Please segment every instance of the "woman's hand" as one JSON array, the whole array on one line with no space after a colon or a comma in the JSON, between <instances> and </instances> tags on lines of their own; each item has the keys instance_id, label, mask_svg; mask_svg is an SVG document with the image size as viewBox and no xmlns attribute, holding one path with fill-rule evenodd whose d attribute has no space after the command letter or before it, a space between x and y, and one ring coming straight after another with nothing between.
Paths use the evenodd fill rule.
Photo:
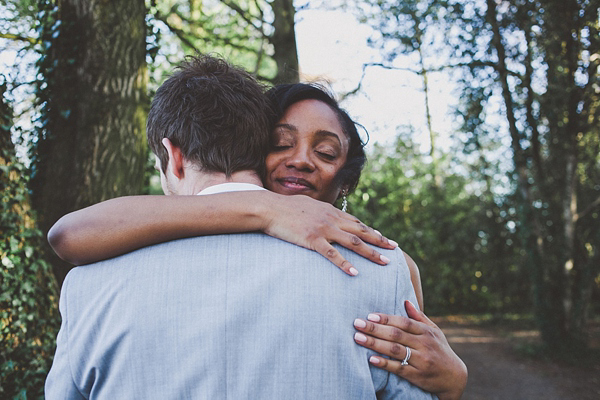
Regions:
<instances>
[{"instance_id":1,"label":"woman's hand","mask_svg":"<svg viewBox=\"0 0 600 400\"><path fill-rule=\"evenodd\" d=\"M354 323L355 328L365 334L355 333L355 341L359 344L391 358L389 359L379 356L372 356L369 361L375 366L398 375L422 389L436 394L440 400L453 399L460 399L466 386L468 373L465 363L454 353L441 329L424 314L416 309L410 302L406 300L405 307L410 318L380 314L369 314L367 320L357 319ZM402 360L407 356L407 347L411 348L411 354L407 364L402 366Z\"/></svg>"},{"instance_id":2,"label":"woman's hand","mask_svg":"<svg viewBox=\"0 0 600 400\"><path fill-rule=\"evenodd\" d=\"M254 191L222 193L203 196L132 196L112 199L66 215L53 226L48 235L49 240L56 253L64 260L78 265L90 263L127 253L141 247L176 239L201 235L247 232L261 230L270 235L318 252L351 275L357 272L330 243L336 242L379 264L386 264L386 259L363 242L390 249L398 246L352 216L341 211L330 205L305 196L286 196L267 191Z\"/></svg>"},{"instance_id":3,"label":"woman's hand","mask_svg":"<svg viewBox=\"0 0 600 400\"><path fill-rule=\"evenodd\" d=\"M335 242L378 264L384 265L391 261L365 243L369 243L383 248L392 249L397 247L397 243L387 239L377 231L367 226L355 217L336 208L331 204L319 201L303 195L287 196L273 194L278 197L273 201L268 203L264 213L267 223L262 230L269 235L315 251L325 257L349 275L355 275L359 272L330 244Z\"/></svg>"}]
</instances>

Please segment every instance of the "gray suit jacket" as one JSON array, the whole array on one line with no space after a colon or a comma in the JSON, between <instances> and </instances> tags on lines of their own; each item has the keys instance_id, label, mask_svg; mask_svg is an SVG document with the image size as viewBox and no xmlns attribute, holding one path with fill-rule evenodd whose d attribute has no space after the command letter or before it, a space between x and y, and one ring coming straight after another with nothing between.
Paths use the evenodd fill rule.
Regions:
<instances>
[{"instance_id":1,"label":"gray suit jacket","mask_svg":"<svg viewBox=\"0 0 600 400\"><path fill-rule=\"evenodd\" d=\"M416 303L405 260L400 250L382 252L393 261L385 267L374 264L344 249L340 251L361 271L357 277L347 276L318 253L257 233L201 237L179 240L149 247L109 260L73 269L64 281L60 302L62 320L54 362L46 383L46 397L52 399L366 399L377 397L421 399L433 397L392 374L369 366L368 358L373 353L353 342L353 320L373 312L405 315L403 300L408 299Z\"/></svg>"}]
</instances>

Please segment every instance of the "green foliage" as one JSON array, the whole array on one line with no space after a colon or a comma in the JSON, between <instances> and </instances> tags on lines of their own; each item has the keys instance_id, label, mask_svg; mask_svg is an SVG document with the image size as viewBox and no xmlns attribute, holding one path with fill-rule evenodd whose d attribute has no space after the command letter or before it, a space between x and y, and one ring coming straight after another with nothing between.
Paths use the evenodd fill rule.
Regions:
<instances>
[{"instance_id":1,"label":"green foliage","mask_svg":"<svg viewBox=\"0 0 600 400\"><path fill-rule=\"evenodd\" d=\"M276 75L277 69L273 59L273 47L269 42L273 29L269 24L273 21L269 4L265 1L214 1L163 0L150 2L148 20L152 27L152 31L158 39L159 49L156 51L159 63L166 61L166 65L160 64L159 75L171 70L172 66L181 60L183 54L192 54L198 52L220 54L263 79L269 81ZM157 82L162 82L162 76L156 76Z\"/></svg>"},{"instance_id":2,"label":"green foliage","mask_svg":"<svg viewBox=\"0 0 600 400\"><path fill-rule=\"evenodd\" d=\"M151 152L147 160L145 171L145 184L143 194L154 195L164 195L161 185L159 172L155 168L156 160L156 156Z\"/></svg>"},{"instance_id":3,"label":"green foliage","mask_svg":"<svg viewBox=\"0 0 600 400\"><path fill-rule=\"evenodd\" d=\"M34 38L29 37L32 26L35 19L36 5L36 0L4 0L0 2L0 26L2 34L0 37L13 40L24 42L36 43Z\"/></svg>"},{"instance_id":4,"label":"green foliage","mask_svg":"<svg viewBox=\"0 0 600 400\"><path fill-rule=\"evenodd\" d=\"M36 94L39 107L39 118L36 125L36 136L30 148L32 174L29 185L32 206L37 212L39 227L45 234L57 220L67 213L106 199L123 195L139 194L143 189L147 149L144 129L147 109L146 85L147 79L146 68L147 44L144 0L124 0L110 2L110 7L91 1L81 3L40 0L38 33L41 44L36 86ZM55 258L52 263L60 283L70 266Z\"/></svg>"},{"instance_id":5,"label":"green foliage","mask_svg":"<svg viewBox=\"0 0 600 400\"><path fill-rule=\"evenodd\" d=\"M465 152L490 158L489 143L505 143L510 145L512 164L508 166L513 192L510 198L517 215L513 223L519 235L518 247L525 256L519 261L528 268L531 281L535 311L542 335L549 347L571 346L575 343L585 348L585 329L595 279L600 273L600 186L597 179L600 175L600 95L598 91L600 59L596 56L600 53L600 5L599 1L555 0L480 0L469 2L454 0L410 0L396 4L375 0L366 1L370 24L381 32L373 40L387 58L388 67L392 67L417 56L423 69L414 71L422 76L426 72L445 70L456 80L460 101L457 111Z\"/></svg>"},{"instance_id":6,"label":"green foliage","mask_svg":"<svg viewBox=\"0 0 600 400\"><path fill-rule=\"evenodd\" d=\"M38 49L39 55L36 65L38 72L35 91L35 100L39 109L39 115L37 121L35 134L37 138L31 142L29 156L32 162L32 174L36 175L37 170L40 159L38 148L43 140L48 138L49 125L53 114L61 115L66 120L70 115L71 109L50 109L50 99L57 96L69 98L76 95L74 86L65 86L63 93L57 94L51 91L55 77L58 63L52 61L51 53L56 50L52 39L59 36L63 28L57 17L59 10L58 6L54 5L52 0L38 0L39 11L37 15L38 21L36 32L41 41L42 47ZM78 50L75 45L71 49L70 65L74 59ZM69 71L74 75L75 71Z\"/></svg>"},{"instance_id":7,"label":"green foliage","mask_svg":"<svg viewBox=\"0 0 600 400\"><path fill-rule=\"evenodd\" d=\"M57 286L50 265L44 261L40 250L43 238L39 230L35 228L35 221L28 205L28 195L26 184L28 173L27 169L15 159L14 150L10 143L10 118L7 117L8 107L2 102L2 124L0 128L3 138L0 157L0 183L1 187L0 210L0 259L0 346L2 353L0 360L0 397L8 399L43 398L43 388L45 377L51 365L55 347L55 339L59 326L57 303Z\"/></svg>"},{"instance_id":8,"label":"green foliage","mask_svg":"<svg viewBox=\"0 0 600 400\"><path fill-rule=\"evenodd\" d=\"M434 167L430 156L421 154L406 134L398 137L395 146L385 147L376 144L351 203L351 212L362 220L400 243L401 247L412 257L420 268L427 312L434 314L465 312L503 312L520 310L529 303L528 279L520 266L514 231L510 229L515 209L492 194L473 185L471 178L460 164L446 156L439 162L437 180L433 172Z\"/></svg>"}]
</instances>

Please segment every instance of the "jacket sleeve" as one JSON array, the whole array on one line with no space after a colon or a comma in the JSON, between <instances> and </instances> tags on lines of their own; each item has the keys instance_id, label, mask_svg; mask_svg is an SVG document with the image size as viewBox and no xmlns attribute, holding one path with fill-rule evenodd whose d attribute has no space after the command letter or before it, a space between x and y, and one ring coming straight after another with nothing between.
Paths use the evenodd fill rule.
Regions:
<instances>
[{"instance_id":1,"label":"jacket sleeve","mask_svg":"<svg viewBox=\"0 0 600 400\"><path fill-rule=\"evenodd\" d=\"M59 305L60 312L62 319L61 327L57 337L57 346L52 366L45 382L45 398L48 400L57 400L84 399L84 398L73 381L71 367L69 357L68 306L68 288L71 274L68 274L63 283Z\"/></svg>"}]
</instances>

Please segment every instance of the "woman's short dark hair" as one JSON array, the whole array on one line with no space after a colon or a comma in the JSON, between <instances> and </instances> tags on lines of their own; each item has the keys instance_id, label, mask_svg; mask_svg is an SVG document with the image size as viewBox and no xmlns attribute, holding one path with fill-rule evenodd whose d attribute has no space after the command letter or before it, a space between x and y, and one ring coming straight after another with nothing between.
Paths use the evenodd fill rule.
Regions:
<instances>
[{"instance_id":1,"label":"woman's short dark hair","mask_svg":"<svg viewBox=\"0 0 600 400\"><path fill-rule=\"evenodd\" d=\"M230 64L223 59L207 55L190 56L178 67L178 71L163 83L157 91L152 103L147 122L147 135L150 148L157 155L164 173L168 162L168 155L162 143L162 138L168 138L173 144L181 149L186 160L190 161L203 170L209 172L221 172L229 176L236 171L255 170L263 176L265 159L269 149L271 130L271 119L270 102L264 93L265 88L261 85L247 72Z\"/></svg>"},{"instance_id":2,"label":"woman's short dark hair","mask_svg":"<svg viewBox=\"0 0 600 400\"><path fill-rule=\"evenodd\" d=\"M277 122L282 118L288 108L292 105L300 101L310 99L320 101L326 104L334 111L337 116L343 131L349 140L349 148L346 162L337 174L335 178L335 182L351 191L355 189L366 161L366 157L364 149L365 144L359 136L356 126L357 125L339 105L330 92L323 86L313 83L295 83L293 84L284 84L278 85L269 90L267 94L272 103L273 115L272 124L273 128Z\"/></svg>"}]
</instances>

